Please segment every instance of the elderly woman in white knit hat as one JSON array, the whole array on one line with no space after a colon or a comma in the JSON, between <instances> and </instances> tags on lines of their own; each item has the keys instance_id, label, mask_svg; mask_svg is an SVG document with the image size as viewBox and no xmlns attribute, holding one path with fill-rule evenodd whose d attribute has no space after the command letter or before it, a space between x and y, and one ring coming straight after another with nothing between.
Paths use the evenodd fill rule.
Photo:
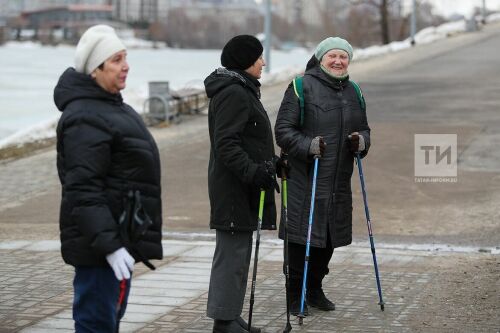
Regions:
<instances>
[{"instance_id":1,"label":"elderly woman in white knit hat","mask_svg":"<svg viewBox=\"0 0 500 333\"><path fill-rule=\"evenodd\" d=\"M326 311L335 310L335 305L325 295L322 282L329 271L328 265L335 248L348 245L352 240L352 197L350 181L352 176L354 156L358 152L362 158L367 154L370 144L370 130L367 120L364 100L357 84L350 80L348 69L353 57L353 49L346 40L338 37L329 37L318 45L312 58L308 63L304 76L296 79L288 88L281 104L275 126L276 142L287 155L293 170L288 182L288 222L290 289L291 314L298 315L300 310L305 255L311 199L314 157L320 157L318 171L313 224L310 242L309 265L306 288L307 292L304 307L304 315L308 314L307 305ZM280 225L280 238L284 239L284 227ZM304 99L301 104L299 97Z\"/></svg>"},{"instance_id":2,"label":"elderly woman in white knit hat","mask_svg":"<svg viewBox=\"0 0 500 333\"><path fill-rule=\"evenodd\" d=\"M125 88L129 69L126 48L111 26L98 25L90 28L83 34L76 48L75 67L67 69L61 76L54 91L54 102L62 113L57 129L57 167L62 189L62 197L60 209L60 228L61 250L64 261L75 267L73 314L76 332L117 332L120 320L125 313L134 263L140 260L153 269L149 259L162 259L161 232L162 221L161 210L160 161L157 146L138 114L128 105L123 102L120 91Z\"/></svg>"}]
</instances>

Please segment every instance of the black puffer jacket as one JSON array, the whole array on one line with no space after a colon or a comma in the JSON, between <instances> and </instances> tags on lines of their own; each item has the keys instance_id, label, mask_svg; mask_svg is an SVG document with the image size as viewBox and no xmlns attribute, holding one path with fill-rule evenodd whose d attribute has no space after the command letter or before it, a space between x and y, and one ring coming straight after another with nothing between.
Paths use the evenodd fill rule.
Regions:
<instances>
[{"instance_id":1,"label":"black puffer jacket","mask_svg":"<svg viewBox=\"0 0 500 333\"><path fill-rule=\"evenodd\" d=\"M118 230L118 219L124 208L124 199L129 190L137 190L141 193L143 206L153 223L136 247L146 259L162 259L161 237L162 217L160 178L160 161L157 147L154 140L137 113L129 106L123 102L120 94L113 95L105 91L88 76L69 68L62 74L54 91L54 99L58 109L63 112L57 127L57 166L62 188L62 198L60 210L60 234L62 246L62 255L65 262L74 266L85 265L106 265L105 256L123 246ZM128 249L136 260L140 259L134 249Z\"/></svg>"},{"instance_id":2,"label":"black puffer jacket","mask_svg":"<svg viewBox=\"0 0 500 333\"><path fill-rule=\"evenodd\" d=\"M346 246L352 242L352 207L351 178L353 171L354 156L349 150L348 135L357 130L365 139L366 147L361 155L365 157L370 145L370 131L365 113L361 107L355 90L348 78L342 81L335 80L324 73L317 63L307 70L303 78L303 87L305 103L304 122L300 127L300 109L298 100L292 85L288 87L278 113L275 129L277 144L288 153L292 168L291 176L288 182L288 208L289 240L295 243L306 244L314 163L309 151L310 143L315 136L322 136L327 144L324 157L319 160L314 216L311 240L311 245L317 247L325 247L328 230L334 247ZM284 236L283 226L280 226L280 239Z\"/></svg>"},{"instance_id":3,"label":"black puffer jacket","mask_svg":"<svg viewBox=\"0 0 500 333\"><path fill-rule=\"evenodd\" d=\"M251 231L256 230L257 224L260 189L251 183L258 165L264 161L271 161L275 158L272 131L268 116L260 101L259 82L242 71L229 71L223 68L219 68L208 76L205 80L206 95L211 98L209 106L209 130L211 147L208 174L208 183L211 208L210 227L214 229L236 231ZM262 229L276 229L276 210L274 196L274 190L266 191Z\"/></svg>"}]
</instances>

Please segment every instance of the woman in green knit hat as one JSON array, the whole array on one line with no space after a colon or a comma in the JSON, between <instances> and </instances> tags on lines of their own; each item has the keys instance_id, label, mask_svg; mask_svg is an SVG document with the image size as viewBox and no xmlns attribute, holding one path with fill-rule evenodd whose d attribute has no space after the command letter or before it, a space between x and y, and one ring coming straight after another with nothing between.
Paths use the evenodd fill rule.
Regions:
<instances>
[{"instance_id":1,"label":"woman in green knit hat","mask_svg":"<svg viewBox=\"0 0 500 333\"><path fill-rule=\"evenodd\" d=\"M335 248L348 245L352 242L352 206L351 179L355 154L360 153L361 158L366 155L370 146L370 130L367 120L364 101L357 85L350 80L348 69L353 57L353 47L344 39L337 37L329 37L319 43L312 58L308 63L302 81L303 110L299 104L300 89L290 84L285 94L278 113L275 128L276 142L287 155L292 171L288 181L288 226L290 278L289 291L292 315L297 315L300 311L301 293L311 196L314 156L320 156L317 180L314 214L310 244L306 302L304 306L304 315L308 314L307 305L326 311L335 310L335 304L327 298L323 290L323 280L329 271L328 265ZM284 239L284 227L280 225L280 238Z\"/></svg>"}]
</instances>

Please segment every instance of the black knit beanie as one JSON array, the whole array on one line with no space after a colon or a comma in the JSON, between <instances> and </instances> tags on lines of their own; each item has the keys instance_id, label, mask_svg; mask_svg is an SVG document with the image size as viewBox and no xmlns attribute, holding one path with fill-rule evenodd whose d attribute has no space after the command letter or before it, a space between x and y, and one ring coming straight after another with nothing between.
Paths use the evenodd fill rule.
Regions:
<instances>
[{"instance_id":1,"label":"black knit beanie","mask_svg":"<svg viewBox=\"0 0 500 333\"><path fill-rule=\"evenodd\" d=\"M234 69L245 70L253 65L262 54L263 52L263 47L260 41L256 37L249 35L238 35L229 40L223 48L221 56L221 64L228 69Z\"/></svg>"}]
</instances>

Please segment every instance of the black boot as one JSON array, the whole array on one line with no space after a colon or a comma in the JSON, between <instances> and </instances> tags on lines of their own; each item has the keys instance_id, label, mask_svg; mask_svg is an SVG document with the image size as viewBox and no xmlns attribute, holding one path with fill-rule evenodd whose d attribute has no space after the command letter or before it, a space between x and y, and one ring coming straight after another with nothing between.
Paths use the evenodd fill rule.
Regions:
<instances>
[{"instance_id":1,"label":"black boot","mask_svg":"<svg viewBox=\"0 0 500 333\"><path fill-rule=\"evenodd\" d=\"M331 311L335 310L335 304L329 300L327 298L324 293L322 289L321 288L319 289L314 289L308 290L307 295L307 304L311 306L319 309L325 311Z\"/></svg>"},{"instance_id":2,"label":"black boot","mask_svg":"<svg viewBox=\"0 0 500 333\"><path fill-rule=\"evenodd\" d=\"M239 315L236 319L236 320L240 326L247 330L248 330L248 323L240 316ZM252 326L250 330L250 333L261 333L261 329L256 327Z\"/></svg>"},{"instance_id":3,"label":"black boot","mask_svg":"<svg viewBox=\"0 0 500 333\"><path fill-rule=\"evenodd\" d=\"M222 320L214 320L213 331L213 333L248 333L248 330L247 330L240 326L240 325L237 320L228 320L230 321Z\"/></svg>"},{"instance_id":4,"label":"black boot","mask_svg":"<svg viewBox=\"0 0 500 333\"><path fill-rule=\"evenodd\" d=\"M301 302L301 298L300 294L290 294L290 313L295 316L298 316L300 312ZM304 316L308 316L308 311L307 304L308 303L304 302Z\"/></svg>"}]
</instances>

